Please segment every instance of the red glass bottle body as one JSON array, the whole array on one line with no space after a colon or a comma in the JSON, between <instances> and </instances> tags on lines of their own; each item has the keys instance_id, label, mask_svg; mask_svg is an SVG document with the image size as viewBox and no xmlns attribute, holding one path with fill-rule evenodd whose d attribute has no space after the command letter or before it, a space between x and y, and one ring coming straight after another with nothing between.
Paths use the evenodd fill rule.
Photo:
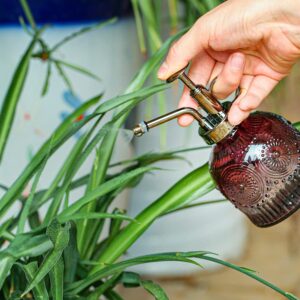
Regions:
<instances>
[{"instance_id":1,"label":"red glass bottle body","mask_svg":"<svg viewBox=\"0 0 300 300\"><path fill-rule=\"evenodd\" d=\"M235 206L246 214L255 225L262 227L271 226L285 219L300 207L300 133L292 127L290 123L280 116L274 114L262 112L258 112L251 115L242 123L237 128L233 133L214 146L210 162L210 168L212 176L216 182L219 189Z\"/></svg>"}]
</instances>

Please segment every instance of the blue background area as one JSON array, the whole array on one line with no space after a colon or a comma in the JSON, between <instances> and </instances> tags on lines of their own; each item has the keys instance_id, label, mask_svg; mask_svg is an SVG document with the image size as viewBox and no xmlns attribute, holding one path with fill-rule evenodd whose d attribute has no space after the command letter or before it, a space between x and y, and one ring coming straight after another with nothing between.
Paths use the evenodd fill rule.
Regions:
<instances>
[{"instance_id":1,"label":"blue background area","mask_svg":"<svg viewBox=\"0 0 300 300\"><path fill-rule=\"evenodd\" d=\"M29 5L38 24L39 23L64 23L68 22L72 23L88 21L104 20L115 16L120 17L130 16L131 10L130 0L27 0ZM18 24L18 18L22 13L22 9L18 0L0 0L0 24Z\"/></svg>"}]
</instances>

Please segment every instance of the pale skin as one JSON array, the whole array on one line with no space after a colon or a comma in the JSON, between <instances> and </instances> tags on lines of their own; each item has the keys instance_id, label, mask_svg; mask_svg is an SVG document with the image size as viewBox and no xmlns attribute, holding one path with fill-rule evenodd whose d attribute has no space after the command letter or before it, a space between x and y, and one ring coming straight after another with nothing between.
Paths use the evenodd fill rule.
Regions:
<instances>
[{"instance_id":1,"label":"pale skin","mask_svg":"<svg viewBox=\"0 0 300 300\"><path fill-rule=\"evenodd\" d=\"M190 30L171 47L164 62L158 72L159 79L164 80L177 71L191 63L189 75L195 83L205 85L218 75L218 78L214 86L213 93L220 99L225 99L240 86L242 92L238 99L233 103L228 115L229 123L237 125L247 118L251 111L257 108L261 103L280 81L290 73L291 69L300 56L300 0L228 0L197 20ZM179 103L179 107L197 107L189 95L189 92L185 89ZM191 116L185 115L178 119L180 126L189 126L193 120Z\"/></svg>"}]
</instances>

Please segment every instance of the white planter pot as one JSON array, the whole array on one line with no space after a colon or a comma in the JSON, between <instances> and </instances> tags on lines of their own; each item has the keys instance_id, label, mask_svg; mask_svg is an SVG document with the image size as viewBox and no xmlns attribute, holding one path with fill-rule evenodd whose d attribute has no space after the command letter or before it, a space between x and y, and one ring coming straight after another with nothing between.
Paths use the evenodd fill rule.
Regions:
<instances>
[{"instance_id":1,"label":"white planter pot","mask_svg":"<svg viewBox=\"0 0 300 300\"><path fill-rule=\"evenodd\" d=\"M190 251L205 250L217 253L223 258L229 259L238 257L242 252L246 237L246 228L244 222L244 216L229 203L225 203L198 207L165 216L155 222L135 244L128 251L128 257L153 253L175 251ZM154 172L156 174L146 176L143 180L132 192L129 209L129 214L134 216L140 211L160 196L182 177L195 168L207 162L210 150L199 150L197 151L184 153L185 158L192 162L192 167L183 161L162 162L157 165L170 170ZM172 149L205 146L204 142L198 134L198 125L193 123L192 128L181 128L175 120L167 124L167 140L168 150ZM160 263L139 266L134 269L143 274L167 276L178 275L186 275L200 269L191 265L179 263ZM159 138L160 130L156 128L140 138L135 140L135 149L138 154L158 150L160 146ZM175 109L180 95L172 90L167 96L168 110ZM223 198L221 194L215 190L204 197L200 200L217 199ZM138 111L138 120L143 120L145 107L141 105ZM210 263L200 262L208 268L216 267Z\"/></svg>"}]
</instances>

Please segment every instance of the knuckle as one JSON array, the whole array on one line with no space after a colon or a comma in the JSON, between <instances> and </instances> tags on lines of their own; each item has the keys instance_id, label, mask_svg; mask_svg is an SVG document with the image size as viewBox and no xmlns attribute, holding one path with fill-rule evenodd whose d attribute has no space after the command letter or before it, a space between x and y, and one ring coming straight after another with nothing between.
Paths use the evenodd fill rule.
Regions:
<instances>
[{"instance_id":1,"label":"knuckle","mask_svg":"<svg viewBox=\"0 0 300 300\"><path fill-rule=\"evenodd\" d=\"M259 98L256 94L251 93L249 94L248 94L247 98L244 99L240 104L240 108L245 111L250 111L256 109L259 103L260 103L260 99Z\"/></svg>"}]
</instances>

